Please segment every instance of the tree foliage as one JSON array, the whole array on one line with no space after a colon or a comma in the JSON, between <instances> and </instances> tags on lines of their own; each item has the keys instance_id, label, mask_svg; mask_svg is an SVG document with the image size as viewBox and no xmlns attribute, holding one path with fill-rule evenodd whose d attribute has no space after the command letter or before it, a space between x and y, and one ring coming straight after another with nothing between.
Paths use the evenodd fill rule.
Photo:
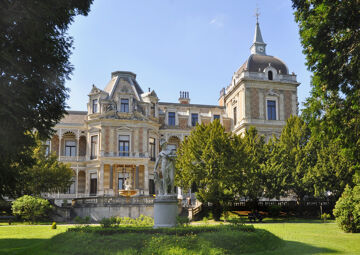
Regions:
<instances>
[{"instance_id":1,"label":"tree foliage","mask_svg":"<svg viewBox=\"0 0 360 255\"><path fill-rule=\"evenodd\" d=\"M264 147L265 143L264 136L260 136L255 128L251 127L248 131L247 129L243 138L242 137L242 142L244 146L244 153L246 160L243 164L245 163L245 167L244 172L242 177L245 182L243 180L243 190L239 190L238 194L247 198L255 202L263 195L264 191L264 184L267 177L264 172L262 166L265 161Z\"/></svg>"},{"instance_id":2,"label":"tree foliage","mask_svg":"<svg viewBox=\"0 0 360 255\"><path fill-rule=\"evenodd\" d=\"M231 156L230 136L226 132L218 120L208 125L201 124L196 126L189 137L183 142L177 152L176 170L176 177L177 185L185 189L189 189L194 182L198 188L197 197L201 202L209 202L213 204L213 214L216 221L220 218L222 209L225 203L232 199L231 180L231 176L229 170L231 169L229 160Z\"/></svg>"},{"instance_id":3,"label":"tree foliage","mask_svg":"<svg viewBox=\"0 0 360 255\"><path fill-rule=\"evenodd\" d=\"M68 91L64 85L66 79L68 79L73 69L69 61L73 42L72 38L65 33L76 15L87 15L89 11L92 0L58 0L38 1L5 0L0 2L0 128L0 196L5 194L12 195L14 188L20 181L18 172L19 166L27 166L35 163L28 156L27 150L35 144L35 138L29 133L36 129L42 138L47 137L51 132L52 128L64 115L66 106L65 101L68 96Z\"/></svg>"},{"instance_id":4,"label":"tree foliage","mask_svg":"<svg viewBox=\"0 0 360 255\"><path fill-rule=\"evenodd\" d=\"M38 220L46 218L51 208L49 201L38 197L28 196L30 195L25 195L15 200L12 204L12 210L13 214L21 217L22 219L27 220L33 223Z\"/></svg>"},{"instance_id":5,"label":"tree foliage","mask_svg":"<svg viewBox=\"0 0 360 255\"><path fill-rule=\"evenodd\" d=\"M337 202L334 210L333 211L336 221L341 229L342 229L346 232L360 232L360 185L358 185L353 188L346 186L345 190L340 198Z\"/></svg>"},{"instance_id":6,"label":"tree foliage","mask_svg":"<svg viewBox=\"0 0 360 255\"><path fill-rule=\"evenodd\" d=\"M313 72L311 97L307 99L303 113L304 119L308 122L313 134L320 141L324 139L335 141L334 145L341 148L339 157L346 157L349 162L350 173L360 169L360 104L359 100L360 92L360 4L358 0L353 1L307 0L293 0L293 6L295 10L295 19L299 23L301 42L306 56L308 69Z\"/></svg>"},{"instance_id":7,"label":"tree foliage","mask_svg":"<svg viewBox=\"0 0 360 255\"><path fill-rule=\"evenodd\" d=\"M299 116L291 116L287 121L280 136L278 144L279 148L276 155L277 161L277 168L282 170L279 174L282 180L284 190L293 192L296 196L299 202L303 200L306 195L311 195L313 192L311 182L308 181L307 174L310 170L316 161L314 154L310 146L309 148L310 131L305 122Z\"/></svg>"},{"instance_id":8,"label":"tree foliage","mask_svg":"<svg viewBox=\"0 0 360 255\"><path fill-rule=\"evenodd\" d=\"M23 167L19 171L20 180L16 188L17 194L39 195L46 192L63 192L67 190L72 183L71 179L74 175L74 173L70 166L61 162L59 162L57 156L53 154L46 155L46 149L41 140L37 139L36 142L36 146L33 147L31 151L32 154L31 157L34 163L33 166Z\"/></svg>"}]
</instances>

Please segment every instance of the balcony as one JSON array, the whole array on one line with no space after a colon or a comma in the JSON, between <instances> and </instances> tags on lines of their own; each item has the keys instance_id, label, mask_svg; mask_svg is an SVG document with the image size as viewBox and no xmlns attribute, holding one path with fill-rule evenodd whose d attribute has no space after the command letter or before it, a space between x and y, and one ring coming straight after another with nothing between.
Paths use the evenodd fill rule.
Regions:
<instances>
[{"instance_id":1,"label":"balcony","mask_svg":"<svg viewBox=\"0 0 360 255\"><path fill-rule=\"evenodd\" d=\"M69 162L80 162L85 161L85 156L60 156L60 161Z\"/></svg>"}]
</instances>

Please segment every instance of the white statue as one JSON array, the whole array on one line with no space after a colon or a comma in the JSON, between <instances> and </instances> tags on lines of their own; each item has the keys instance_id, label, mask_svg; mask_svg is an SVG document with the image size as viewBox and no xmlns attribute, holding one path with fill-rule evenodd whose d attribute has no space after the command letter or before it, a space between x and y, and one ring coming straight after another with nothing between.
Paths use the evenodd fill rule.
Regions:
<instances>
[{"instance_id":1,"label":"white statue","mask_svg":"<svg viewBox=\"0 0 360 255\"><path fill-rule=\"evenodd\" d=\"M128 179L127 177L124 183L125 189L126 190L131 190L132 186L132 180L130 176Z\"/></svg>"},{"instance_id":2,"label":"white statue","mask_svg":"<svg viewBox=\"0 0 360 255\"><path fill-rule=\"evenodd\" d=\"M174 194L174 189L175 167L174 165L176 156L174 150L167 146L167 142L161 141L161 147L162 149L157 158L154 169L154 177L156 186L158 191L157 194L162 195L167 195ZM161 170L158 169L159 164L161 164Z\"/></svg>"}]
</instances>

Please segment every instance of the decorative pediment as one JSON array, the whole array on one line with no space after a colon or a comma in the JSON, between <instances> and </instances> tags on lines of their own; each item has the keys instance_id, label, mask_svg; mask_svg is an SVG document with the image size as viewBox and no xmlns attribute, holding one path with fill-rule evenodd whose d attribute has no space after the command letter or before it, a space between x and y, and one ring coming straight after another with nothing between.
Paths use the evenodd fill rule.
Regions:
<instances>
[{"instance_id":1,"label":"decorative pediment","mask_svg":"<svg viewBox=\"0 0 360 255\"><path fill-rule=\"evenodd\" d=\"M89 133L93 133L98 132L101 130L98 128L93 127L89 129Z\"/></svg>"},{"instance_id":2,"label":"decorative pediment","mask_svg":"<svg viewBox=\"0 0 360 255\"><path fill-rule=\"evenodd\" d=\"M232 105L234 105L238 102L237 101L236 99L232 99L231 102Z\"/></svg>"},{"instance_id":3,"label":"decorative pediment","mask_svg":"<svg viewBox=\"0 0 360 255\"><path fill-rule=\"evenodd\" d=\"M101 93L101 90L98 88L93 84L92 87L90 94L90 95L94 94L98 94Z\"/></svg>"},{"instance_id":4,"label":"decorative pediment","mask_svg":"<svg viewBox=\"0 0 360 255\"><path fill-rule=\"evenodd\" d=\"M267 94L267 95L272 96L281 96L277 93L272 89L270 89Z\"/></svg>"},{"instance_id":5,"label":"decorative pediment","mask_svg":"<svg viewBox=\"0 0 360 255\"><path fill-rule=\"evenodd\" d=\"M123 127L125 126L117 128L117 132L130 132L133 130L131 128L127 127Z\"/></svg>"}]
</instances>

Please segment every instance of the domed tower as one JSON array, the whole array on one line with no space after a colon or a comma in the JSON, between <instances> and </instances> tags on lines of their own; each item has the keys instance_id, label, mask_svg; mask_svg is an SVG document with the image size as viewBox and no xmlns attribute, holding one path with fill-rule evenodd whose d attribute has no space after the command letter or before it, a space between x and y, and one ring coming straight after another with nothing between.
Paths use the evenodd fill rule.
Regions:
<instances>
[{"instance_id":1,"label":"domed tower","mask_svg":"<svg viewBox=\"0 0 360 255\"><path fill-rule=\"evenodd\" d=\"M232 132L239 134L244 133L246 129L252 126L256 127L259 133L269 137L273 135L279 136L287 118L293 115L297 115L298 110L297 95L297 88L298 84L295 73L289 74L288 68L284 62L278 58L266 54L266 44L263 40L261 33L260 26L257 20L253 43L250 48L251 54L239 69L235 72L229 85L220 91L220 95L219 104L226 107L227 116L232 118Z\"/></svg>"}]
</instances>

